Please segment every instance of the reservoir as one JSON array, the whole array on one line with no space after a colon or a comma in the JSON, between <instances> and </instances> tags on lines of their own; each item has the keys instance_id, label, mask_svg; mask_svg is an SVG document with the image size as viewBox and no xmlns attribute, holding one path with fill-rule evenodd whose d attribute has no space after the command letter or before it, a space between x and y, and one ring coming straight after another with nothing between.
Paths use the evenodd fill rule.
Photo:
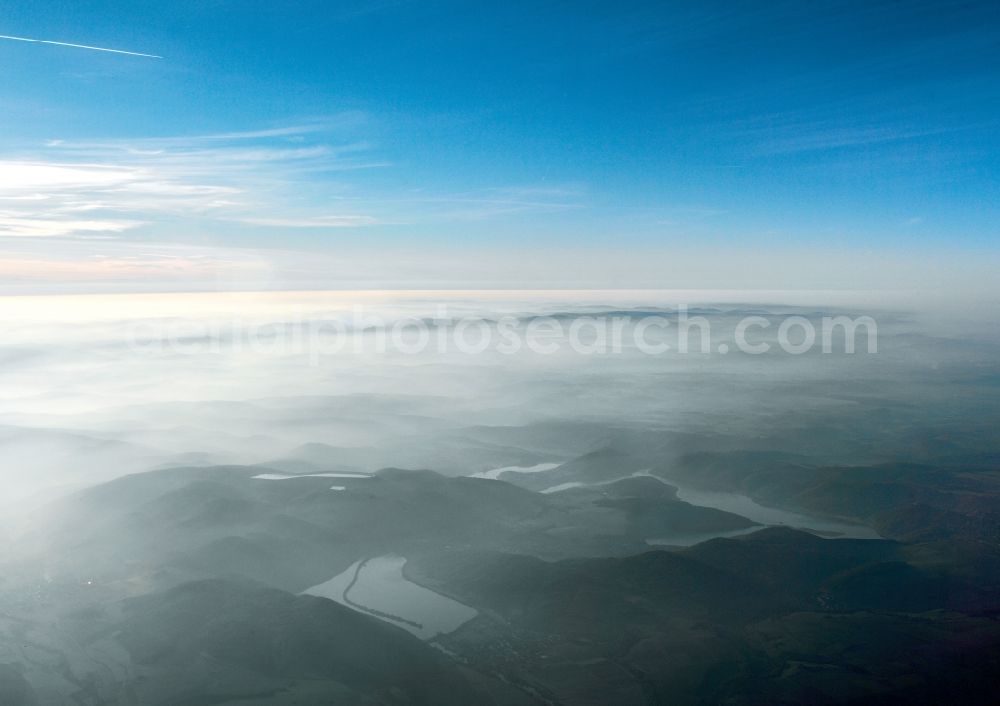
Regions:
<instances>
[{"instance_id":1,"label":"reservoir","mask_svg":"<svg viewBox=\"0 0 1000 706\"><path fill-rule=\"evenodd\" d=\"M340 574L325 582L307 589L304 594L324 597L401 627L423 639L430 640L438 635L451 632L478 614L476 610L409 581L402 575L407 559L394 555L386 555L357 562Z\"/></svg>"}]
</instances>

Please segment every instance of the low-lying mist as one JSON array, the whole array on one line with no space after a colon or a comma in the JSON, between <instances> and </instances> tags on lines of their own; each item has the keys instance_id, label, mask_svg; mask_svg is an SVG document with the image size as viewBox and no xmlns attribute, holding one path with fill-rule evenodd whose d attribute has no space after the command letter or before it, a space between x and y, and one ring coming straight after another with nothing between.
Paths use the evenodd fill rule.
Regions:
<instances>
[{"instance_id":1,"label":"low-lying mist","mask_svg":"<svg viewBox=\"0 0 1000 706\"><path fill-rule=\"evenodd\" d=\"M825 463L865 463L888 459L924 460L996 451L998 349L988 330L935 331L915 313L746 303L679 306L637 293L609 301L590 296L529 293L401 296L340 293L325 295L161 295L150 297L43 298L29 318L8 316L0 401L0 468L4 469L5 504L21 507L117 476L170 465L261 464L296 470L330 467L370 472L384 467L429 468L450 475L467 475L499 467L561 461L610 444L647 445L667 455L720 447L778 449ZM823 317L870 317L877 325L875 351L865 328L857 329L854 353L845 353L845 332L830 337L830 351L821 350ZM777 328L792 315L816 324L814 347L801 351L804 334L791 328L791 354L779 346ZM759 318L745 335L769 351L742 351L733 334L747 317ZM680 312L692 320L687 352L679 350Z\"/></svg>"}]
</instances>

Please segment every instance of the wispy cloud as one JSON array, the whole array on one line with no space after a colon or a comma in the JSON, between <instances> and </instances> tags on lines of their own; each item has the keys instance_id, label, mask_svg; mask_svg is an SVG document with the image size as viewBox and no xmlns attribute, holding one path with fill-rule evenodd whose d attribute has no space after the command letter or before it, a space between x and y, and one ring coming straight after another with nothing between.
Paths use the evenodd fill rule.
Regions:
<instances>
[{"instance_id":1,"label":"wispy cloud","mask_svg":"<svg viewBox=\"0 0 1000 706\"><path fill-rule=\"evenodd\" d=\"M969 125L953 126L930 129L915 129L897 125L851 126L844 127L816 125L809 129L804 129L798 134L777 134L761 139L758 144L757 153L763 155L800 153L870 146L888 143L897 143L950 134L985 127L981 125Z\"/></svg>"},{"instance_id":2,"label":"wispy cloud","mask_svg":"<svg viewBox=\"0 0 1000 706\"><path fill-rule=\"evenodd\" d=\"M43 237L62 236L75 234L96 233L106 234L123 232L141 225L142 221L116 220L85 220L62 218L19 217L16 213L12 216L0 211L0 236L11 237Z\"/></svg>"},{"instance_id":3,"label":"wispy cloud","mask_svg":"<svg viewBox=\"0 0 1000 706\"><path fill-rule=\"evenodd\" d=\"M438 190L394 191L354 173L392 166L368 141L356 137L359 115L349 113L327 119L266 129L151 138L84 141L53 139L26 155L0 161L0 237L104 236L112 237L168 223L175 228L186 223L203 227L239 225L276 231L367 228L375 225L461 222L569 211L582 207L583 188L576 184L562 185L534 184L480 188L459 192Z\"/></svg>"},{"instance_id":4,"label":"wispy cloud","mask_svg":"<svg viewBox=\"0 0 1000 706\"><path fill-rule=\"evenodd\" d=\"M368 216L344 215L336 215L332 216L320 216L309 218L237 218L232 220L249 225L286 228L342 228L378 224L378 219Z\"/></svg>"},{"instance_id":5,"label":"wispy cloud","mask_svg":"<svg viewBox=\"0 0 1000 706\"><path fill-rule=\"evenodd\" d=\"M385 166L385 160L372 159L370 144L349 140L340 140L334 126L344 121L334 120L254 131L173 137L85 142L52 140L28 156L0 161L0 236L36 237L103 234L113 236L167 219L173 222L196 219L202 222L235 223L283 228L342 228L372 225L380 220L369 213L343 212L335 208L317 208L316 203L336 203L345 186L329 177L336 172Z\"/></svg>"},{"instance_id":6,"label":"wispy cloud","mask_svg":"<svg viewBox=\"0 0 1000 706\"><path fill-rule=\"evenodd\" d=\"M937 124L931 124L923 117L908 109L891 107L866 108L864 103L855 100L817 108L759 113L735 118L724 117L717 123L716 136L725 142L737 146L744 157L765 157L797 154L846 152L855 149L877 148L888 150L913 144L943 143L963 134L973 136L977 133L989 134L996 131L1000 120L966 120L959 116L943 116Z\"/></svg>"}]
</instances>

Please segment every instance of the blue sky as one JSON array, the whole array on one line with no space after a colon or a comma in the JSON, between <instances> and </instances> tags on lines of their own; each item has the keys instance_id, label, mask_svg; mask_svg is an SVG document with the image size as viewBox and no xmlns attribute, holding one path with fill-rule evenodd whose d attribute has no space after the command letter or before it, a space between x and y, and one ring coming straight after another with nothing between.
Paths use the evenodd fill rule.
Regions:
<instances>
[{"instance_id":1,"label":"blue sky","mask_svg":"<svg viewBox=\"0 0 1000 706\"><path fill-rule=\"evenodd\" d=\"M561 273L558 254L586 254L606 266L594 286L630 284L626 270L645 255L684 252L684 262L711 280L721 258L736 252L856 252L994 255L1000 248L1000 4L988 2L476 2L189 0L154 2L36 0L3 10L0 33L162 55L153 59L41 44L0 40L0 274L13 281L258 278L262 266L280 286L337 284L348 269L378 271L374 284L392 285L389 257L409 263L403 283L448 284L481 277L481 263L456 278L463 262L544 252L553 264L518 279L509 264L485 275L492 285L588 281ZM427 254L462 253L462 258L436 268ZM652 269L634 284L660 285Z\"/></svg>"}]
</instances>

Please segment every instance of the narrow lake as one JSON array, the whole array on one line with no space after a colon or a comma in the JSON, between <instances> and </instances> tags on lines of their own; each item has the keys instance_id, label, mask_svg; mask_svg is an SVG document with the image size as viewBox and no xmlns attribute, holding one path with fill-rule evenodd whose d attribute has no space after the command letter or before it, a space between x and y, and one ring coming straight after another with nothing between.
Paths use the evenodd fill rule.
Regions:
<instances>
[{"instance_id":1,"label":"narrow lake","mask_svg":"<svg viewBox=\"0 0 1000 706\"><path fill-rule=\"evenodd\" d=\"M372 476L368 474L352 473L339 473L329 472L325 473L299 474L297 475L270 473L265 473L252 476L252 479L259 480L287 480L299 478L339 478L362 479L371 478Z\"/></svg>"},{"instance_id":2,"label":"narrow lake","mask_svg":"<svg viewBox=\"0 0 1000 706\"><path fill-rule=\"evenodd\" d=\"M678 487L677 499L699 506L715 508L736 514L763 525L781 525L812 532L823 536L859 539L879 539L880 535L869 527L833 519L797 513L761 505L745 495L733 493L697 490L679 486L673 481L666 481Z\"/></svg>"},{"instance_id":3,"label":"narrow lake","mask_svg":"<svg viewBox=\"0 0 1000 706\"><path fill-rule=\"evenodd\" d=\"M472 474L470 477L477 478L483 478L497 480L504 473L539 473L548 471L556 468L561 464L557 463L543 463L532 466L509 466L497 468Z\"/></svg>"},{"instance_id":4,"label":"narrow lake","mask_svg":"<svg viewBox=\"0 0 1000 706\"><path fill-rule=\"evenodd\" d=\"M678 489L677 498L692 505L726 511L746 518L762 526L785 526L806 531L829 538L880 539L880 535L870 527L835 519L810 515L764 506L747 496L735 493L697 490L679 485L675 480L662 479ZM646 540L648 544L658 546L689 546L715 538L740 536L763 528L759 526L739 530L692 534L679 534ZM598 487L609 483L566 482L540 491L545 495L579 487ZM648 471L640 471L628 477L649 475Z\"/></svg>"}]
</instances>

